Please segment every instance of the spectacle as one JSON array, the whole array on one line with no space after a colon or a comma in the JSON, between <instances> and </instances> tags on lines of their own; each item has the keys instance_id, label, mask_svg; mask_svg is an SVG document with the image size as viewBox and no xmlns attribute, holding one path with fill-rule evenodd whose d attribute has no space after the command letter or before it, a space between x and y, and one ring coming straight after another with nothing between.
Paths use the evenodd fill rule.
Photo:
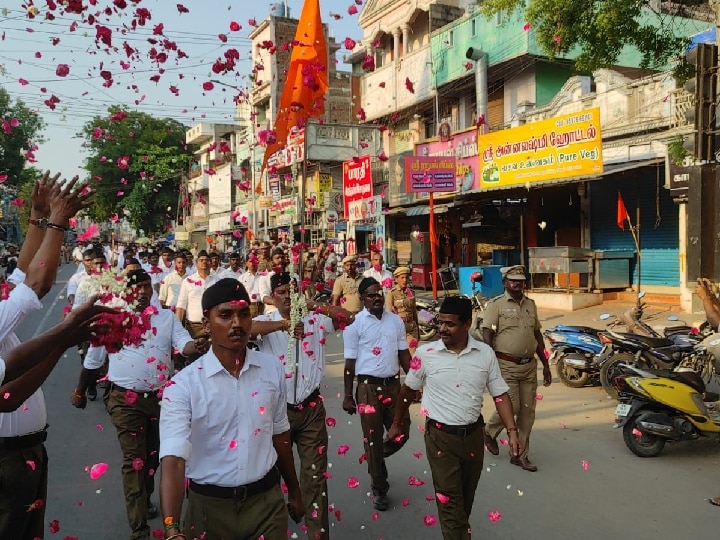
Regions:
<instances>
[{"instance_id":1,"label":"spectacle","mask_svg":"<svg viewBox=\"0 0 720 540\"><path fill-rule=\"evenodd\" d=\"M381 298L383 297L383 293L367 293L365 294L366 298L373 299Z\"/></svg>"}]
</instances>

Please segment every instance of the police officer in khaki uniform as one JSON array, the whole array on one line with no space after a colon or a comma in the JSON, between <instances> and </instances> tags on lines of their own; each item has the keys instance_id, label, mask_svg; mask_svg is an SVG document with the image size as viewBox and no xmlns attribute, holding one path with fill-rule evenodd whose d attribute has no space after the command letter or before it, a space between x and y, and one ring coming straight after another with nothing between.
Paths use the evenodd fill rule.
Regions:
<instances>
[{"instance_id":1,"label":"police officer in khaki uniform","mask_svg":"<svg viewBox=\"0 0 720 540\"><path fill-rule=\"evenodd\" d=\"M413 354L418 342L420 338L419 332L418 315L415 296L411 288L407 286L410 273L410 269L406 267L398 267L393 273L395 280L395 285L385 297L386 305L386 310L396 314L404 321L409 346L414 341L414 346L410 346L411 354Z\"/></svg>"},{"instance_id":2,"label":"police officer in khaki uniform","mask_svg":"<svg viewBox=\"0 0 720 540\"><path fill-rule=\"evenodd\" d=\"M537 391L537 357L543 363L543 386L550 386L552 378L548 360L545 356L544 342L535 302L523 294L526 277L524 265L501 268L505 292L489 302L486 308L482 325L484 342L492 346L498 359L502 375L510 388L509 393L515 413L519 436L523 451L520 455L511 458L511 463L531 472L535 472L537 468L528 458L530 433L534 423ZM496 439L503 427L503 422L496 412L487 423L484 440L487 448L494 456L500 454Z\"/></svg>"},{"instance_id":3,"label":"police officer in khaki uniform","mask_svg":"<svg viewBox=\"0 0 720 540\"><path fill-rule=\"evenodd\" d=\"M342 276L338 277L333 285L332 300L333 305L340 306L353 313L357 313L363 308L358 291L358 287L363 278L363 275L358 275L356 270L357 258L355 255L349 255L344 258L342 262L345 272Z\"/></svg>"}]
</instances>

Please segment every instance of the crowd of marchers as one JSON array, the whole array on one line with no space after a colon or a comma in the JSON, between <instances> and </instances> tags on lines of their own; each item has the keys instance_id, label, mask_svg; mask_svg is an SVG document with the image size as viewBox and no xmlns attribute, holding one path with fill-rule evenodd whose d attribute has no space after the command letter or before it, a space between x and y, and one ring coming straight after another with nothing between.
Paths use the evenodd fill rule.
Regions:
<instances>
[{"instance_id":1,"label":"crowd of marchers","mask_svg":"<svg viewBox=\"0 0 720 540\"><path fill-rule=\"evenodd\" d=\"M471 537L469 520L486 450L498 454L497 436L507 429L511 463L531 472L538 469L528 458L540 361L543 383L551 380L535 305L524 293L525 270L521 265L502 269L505 292L489 303L483 323L483 342L471 337L472 305L466 297L447 297L439 307L439 341L419 345L417 310L406 266L389 273L379 252L371 252L369 268L360 274L356 256L338 257L324 241L313 247L255 242L246 254L197 250L94 244L76 247L69 255L79 266L67 285L68 310L62 323L22 345L13 332L30 311L42 309L41 300L54 283L69 220L92 201L92 191L45 174L36 184L31 203L30 228L0 301L0 393L0 465L13 481L0 485L0 538L43 538L47 492L46 411L41 386L67 348L77 347L83 363L69 401L81 410L102 391L102 400L117 433L122 459L121 475L131 540L161 535L168 540L199 538L286 539L289 519L302 522L309 538L330 538L327 457L328 425L322 392L326 339L341 329L345 361L343 410L359 415L374 509L390 509L388 458L402 449L410 434L409 405L419 399L442 536L447 539ZM124 308L136 312L152 328L139 339L118 334L116 342L101 339L119 331L110 322L121 308L106 301L108 278L132 299ZM496 411L486 423L481 412L483 393L493 395ZM316 302L314 292L330 284L331 301ZM162 528L152 530L151 522L162 517ZM153 493L159 484L159 504Z\"/></svg>"}]
</instances>

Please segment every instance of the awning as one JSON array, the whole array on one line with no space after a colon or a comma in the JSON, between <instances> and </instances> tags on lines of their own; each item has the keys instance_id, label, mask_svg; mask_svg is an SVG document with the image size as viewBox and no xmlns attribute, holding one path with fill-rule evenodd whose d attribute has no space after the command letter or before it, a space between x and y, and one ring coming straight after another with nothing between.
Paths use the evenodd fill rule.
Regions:
<instances>
[{"instance_id":1,"label":"awning","mask_svg":"<svg viewBox=\"0 0 720 540\"><path fill-rule=\"evenodd\" d=\"M429 215L430 211L428 204L420 206L395 208L385 212L385 215L396 215L403 214L409 217L425 215ZM439 214L448 212L449 208L453 207L455 202L444 204L438 204L434 205L434 213Z\"/></svg>"}]
</instances>

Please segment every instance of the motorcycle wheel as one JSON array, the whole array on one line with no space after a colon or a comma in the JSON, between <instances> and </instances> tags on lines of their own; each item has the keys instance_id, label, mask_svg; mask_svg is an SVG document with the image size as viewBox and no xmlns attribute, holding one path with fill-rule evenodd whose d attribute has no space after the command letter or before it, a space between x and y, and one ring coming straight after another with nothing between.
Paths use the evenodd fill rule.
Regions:
<instances>
[{"instance_id":1,"label":"motorcycle wheel","mask_svg":"<svg viewBox=\"0 0 720 540\"><path fill-rule=\"evenodd\" d=\"M436 329L430 326L421 325L419 326L420 338L421 341L428 341L432 340L436 337L437 333Z\"/></svg>"},{"instance_id":2,"label":"motorcycle wheel","mask_svg":"<svg viewBox=\"0 0 720 540\"><path fill-rule=\"evenodd\" d=\"M657 457L662 451L666 443L666 439L652 434L644 434L636 435L634 432L636 428L636 422L640 415L635 415L627 421L623 428L623 439L627 447L636 455L640 457Z\"/></svg>"},{"instance_id":3,"label":"motorcycle wheel","mask_svg":"<svg viewBox=\"0 0 720 540\"><path fill-rule=\"evenodd\" d=\"M566 365L564 361L564 357L560 356L557 360L556 366L556 370L558 377L562 383L571 388L581 388L587 385L590 377L588 372L575 369Z\"/></svg>"},{"instance_id":4,"label":"motorcycle wheel","mask_svg":"<svg viewBox=\"0 0 720 540\"><path fill-rule=\"evenodd\" d=\"M619 395L614 385L614 380L616 376L624 374L623 373L622 369L617 365L621 363L635 363L635 356L629 353L617 353L608 359L602 366L600 370L600 378L603 388L612 399L619 400Z\"/></svg>"}]
</instances>

